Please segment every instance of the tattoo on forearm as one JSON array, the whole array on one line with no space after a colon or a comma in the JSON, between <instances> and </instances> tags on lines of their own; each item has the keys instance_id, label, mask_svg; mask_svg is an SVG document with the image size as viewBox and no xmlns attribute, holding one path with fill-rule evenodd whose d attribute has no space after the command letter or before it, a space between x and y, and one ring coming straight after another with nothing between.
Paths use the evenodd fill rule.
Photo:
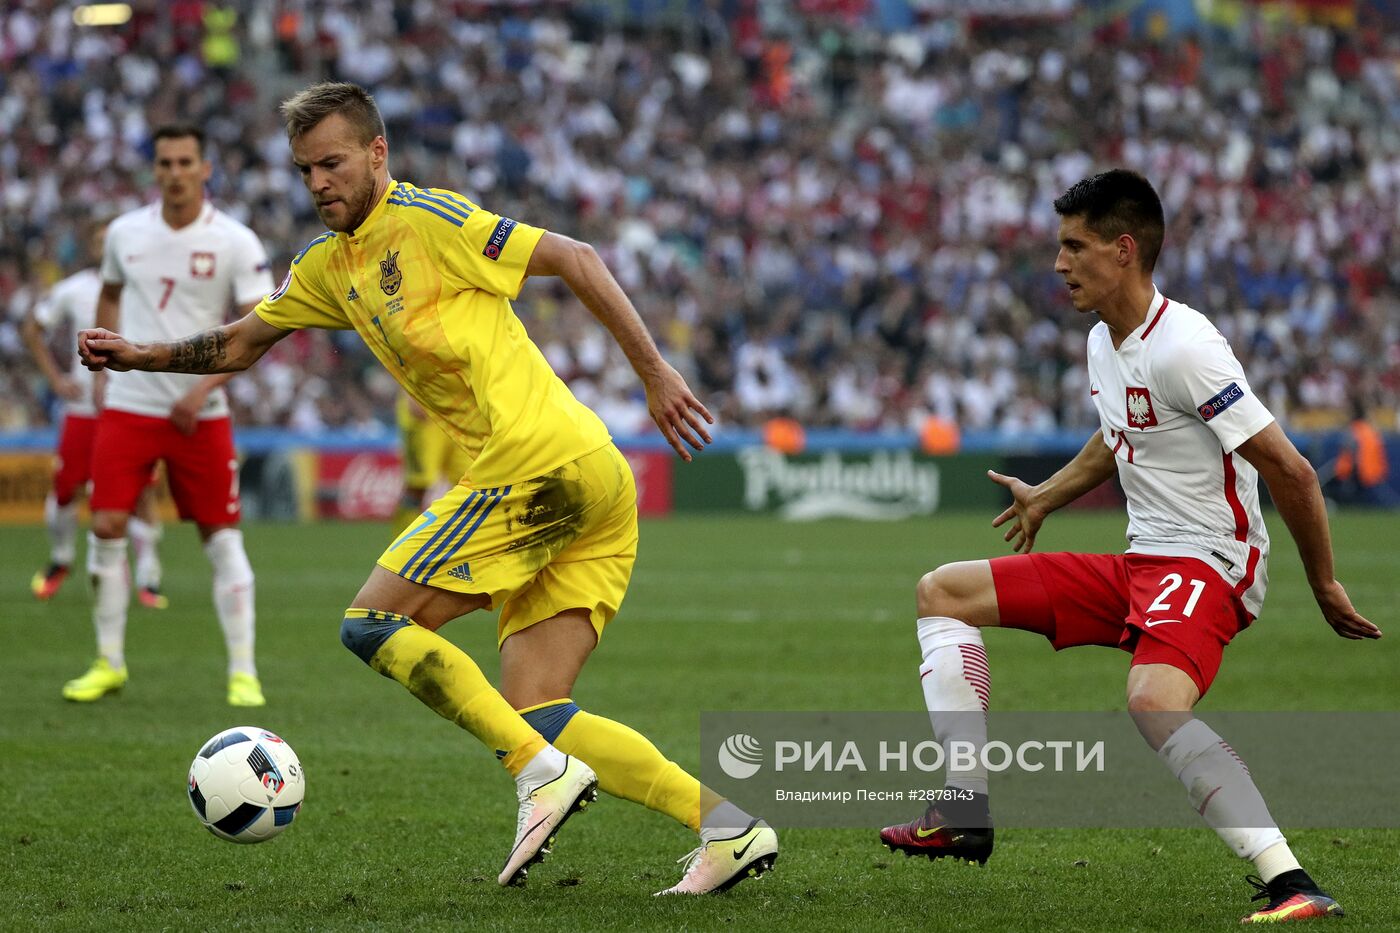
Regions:
<instances>
[{"instance_id":1,"label":"tattoo on forearm","mask_svg":"<svg viewBox=\"0 0 1400 933\"><path fill-rule=\"evenodd\" d=\"M227 359L228 336L221 327L199 333L183 340L170 344L170 354L169 371L192 373L207 373L220 372Z\"/></svg>"}]
</instances>

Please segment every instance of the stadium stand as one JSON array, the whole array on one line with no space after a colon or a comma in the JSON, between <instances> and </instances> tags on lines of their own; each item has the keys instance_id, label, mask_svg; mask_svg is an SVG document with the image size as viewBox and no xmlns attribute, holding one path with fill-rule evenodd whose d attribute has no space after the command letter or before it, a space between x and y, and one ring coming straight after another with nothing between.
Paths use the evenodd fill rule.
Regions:
<instances>
[{"instance_id":1,"label":"stadium stand","mask_svg":"<svg viewBox=\"0 0 1400 933\"><path fill-rule=\"evenodd\" d=\"M1394 429L1400 381L1400 26L1386 4L1360 6L1355 21L1278 27L1260 7L1231 23L1095 20L1095 4L1035 4L1035 17L946 17L937 3L861 2L627 4L340 2L178 2L141 5L122 29L76 28L65 4L9 3L0 15L0 337L0 430L43 427L56 407L24 352L16 325L44 289L74 265L86 220L145 200L150 128L178 116L207 126L215 154L214 198L267 242L278 274L319 228L289 159L275 107L281 95L315 77L347 78L372 88L385 115L399 178L469 191L484 205L596 243L671 357L725 423L755 426L781 415L813 428L917 431L930 414L970 430L1089 429L1094 423L1082 363L1087 322L1073 317L1053 269L1056 194L1091 168L1120 164L1143 170L1162 192L1171 228L1157 279L1165 292L1212 314L1271 407L1292 428L1339 426L1359 399L1383 429ZM231 385L238 423L378 437L391 433L394 387L354 336L302 332ZM536 283L516 307L557 370L620 436L645 428L646 411L628 367L565 292Z\"/></svg>"}]
</instances>

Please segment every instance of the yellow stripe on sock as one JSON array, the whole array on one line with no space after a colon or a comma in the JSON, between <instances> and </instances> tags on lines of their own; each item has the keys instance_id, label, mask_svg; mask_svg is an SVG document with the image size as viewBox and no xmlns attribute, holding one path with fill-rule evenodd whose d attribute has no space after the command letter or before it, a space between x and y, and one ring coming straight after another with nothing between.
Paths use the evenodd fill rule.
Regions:
<instances>
[{"instance_id":1,"label":"yellow stripe on sock","mask_svg":"<svg viewBox=\"0 0 1400 933\"><path fill-rule=\"evenodd\" d=\"M572 703L572 699L567 697L556 699L551 699L535 705L519 709L517 712L522 716L526 714L537 710L556 705Z\"/></svg>"}]
</instances>

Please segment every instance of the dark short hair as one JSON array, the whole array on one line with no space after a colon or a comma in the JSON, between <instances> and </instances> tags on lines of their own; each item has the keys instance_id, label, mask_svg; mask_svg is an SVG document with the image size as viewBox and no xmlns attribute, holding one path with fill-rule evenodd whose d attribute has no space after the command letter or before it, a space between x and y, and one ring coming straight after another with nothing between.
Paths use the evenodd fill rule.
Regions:
<instances>
[{"instance_id":1,"label":"dark short hair","mask_svg":"<svg viewBox=\"0 0 1400 933\"><path fill-rule=\"evenodd\" d=\"M372 96L367 90L355 84L346 82L322 82L306 88L281 104L280 111L285 121L288 138L293 139L311 129L333 113L340 113L358 132L360 142L367 145L376 137L386 135L382 117Z\"/></svg>"},{"instance_id":2,"label":"dark short hair","mask_svg":"<svg viewBox=\"0 0 1400 933\"><path fill-rule=\"evenodd\" d=\"M1162 246L1165 233L1164 215L1160 199L1150 182L1138 173L1123 169L1114 169L1080 180L1053 202L1055 211L1062 217L1082 216L1088 229L1103 240L1112 240L1124 234L1131 235L1138 245L1140 260L1145 271L1152 271Z\"/></svg>"},{"instance_id":3,"label":"dark short hair","mask_svg":"<svg viewBox=\"0 0 1400 933\"><path fill-rule=\"evenodd\" d=\"M196 142L198 152L202 159L204 155L205 141L205 135L202 129L192 124L184 123L170 123L162 125L156 129L152 137L152 147L162 139L193 138Z\"/></svg>"}]
</instances>

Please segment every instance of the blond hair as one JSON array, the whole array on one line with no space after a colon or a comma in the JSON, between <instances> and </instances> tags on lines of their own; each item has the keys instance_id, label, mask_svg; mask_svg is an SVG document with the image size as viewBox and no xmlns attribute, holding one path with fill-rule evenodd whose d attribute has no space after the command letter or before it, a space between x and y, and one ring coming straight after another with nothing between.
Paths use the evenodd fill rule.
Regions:
<instances>
[{"instance_id":1,"label":"blond hair","mask_svg":"<svg viewBox=\"0 0 1400 933\"><path fill-rule=\"evenodd\" d=\"M323 82L308 87L282 103L280 109L289 139L293 139L310 130L331 114L340 113L357 131L361 142L367 145L376 137L385 135L384 123L373 97L363 88L355 84L343 82Z\"/></svg>"}]
</instances>

